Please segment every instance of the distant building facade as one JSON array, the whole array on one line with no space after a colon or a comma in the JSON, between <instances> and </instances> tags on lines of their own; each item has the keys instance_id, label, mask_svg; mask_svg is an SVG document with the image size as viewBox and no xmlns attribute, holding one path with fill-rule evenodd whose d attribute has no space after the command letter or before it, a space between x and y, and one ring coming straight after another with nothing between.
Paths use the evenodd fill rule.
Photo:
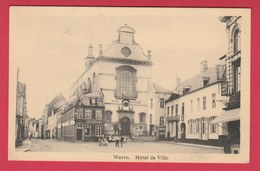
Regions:
<instances>
[{"instance_id":1,"label":"distant building facade","mask_svg":"<svg viewBox=\"0 0 260 171\"><path fill-rule=\"evenodd\" d=\"M46 104L46 106L44 110L43 122L44 124L44 138L56 139L57 135L57 120L64 108L67 101L66 100L62 94L60 94L55 97L54 97L50 103Z\"/></svg>"},{"instance_id":2,"label":"distant building facade","mask_svg":"<svg viewBox=\"0 0 260 171\"><path fill-rule=\"evenodd\" d=\"M43 117L42 117L38 119L33 122L33 131L32 136L33 138L44 139L44 126Z\"/></svg>"},{"instance_id":3,"label":"distant building facade","mask_svg":"<svg viewBox=\"0 0 260 171\"><path fill-rule=\"evenodd\" d=\"M100 91L96 91L88 94L83 94L77 98L67 104L64 110L59 117L57 121L57 138L61 140L70 141L96 141L103 135L105 131L105 126L104 128L105 123L111 123L111 117L110 113L105 113L104 110L103 95Z\"/></svg>"},{"instance_id":4,"label":"distant building facade","mask_svg":"<svg viewBox=\"0 0 260 171\"><path fill-rule=\"evenodd\" d=\"M148 104L149 112L149 135L156 136L157 139L160 140L164 140L165 138L166 128L165 109L165 100L166 100L170 97L171 93L170 91L163 88L158 85L153 83L151 88L149 92L150 102L149 106Z\"/></svg>"},{"instance_id":5,"label":"distant building facade","mask_svg":"<svg viewBox=\"0 0 260 171\"><path fill-rule=\"evenodd\" d=\"M151 68L152 70L151 51L148 51L146 55L140 46L135 42L135 30L127 25L124 25L118 29L118 38L104 51L102 45L99 46L99 53L96 58L93 54L93 48L90 44L85 63L86 69L84 73L76 80L71 88L72 94L78 96L84 91L88 93L101 90L104 96L105 114L111 117L111 123L105 123L105 130L107 134L133 135L138 136L147 135L155 135L156 129L159 125L158 114L162 115L162 111L151 110L151 99L153 99L153 103L159 104L159 100L156 98L166 98L167 94L164 89L160 96L156 96L161 92L151 93L154 89L154 83L152 83ZM168 91L168 97L170 94Z\"/></svg>"},{"instance_id":6,"label":"distant building facade","mask_svg":"<svg viewBox=\"0 0 260 171\"><path fill-rule=\"evenodd\" d=\"M166 102L166 138L170 140L176 140L184 142L198 143L212 145L223 145L222 141L222 136L226 136L227 132L224 124L217 125L210 122L223 113L223 107L225 106L222 102L226 101L226 97L221 95L221 82L225 80L225 71L217 72L219 66L208 68L208 64L207 61L202 61L200 65L201 70L199 74L193 77L182 82L177 77L177 85L175 91Z\"/></svg>"}]
</instances>

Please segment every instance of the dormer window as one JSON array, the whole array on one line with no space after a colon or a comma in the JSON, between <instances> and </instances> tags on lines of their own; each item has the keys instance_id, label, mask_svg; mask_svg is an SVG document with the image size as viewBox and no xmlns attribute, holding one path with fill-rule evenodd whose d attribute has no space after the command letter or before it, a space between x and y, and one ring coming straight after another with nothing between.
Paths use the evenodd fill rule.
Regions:
<instances>
[{"instance_id":1,"label":"dormer window","mask_svg":"<svg viewBox=\"0 0 260 171\"><path fill-rule=\"evenodd\" d=\"M202 82L201 80L202 87L206 86L208 83L210 78L208 77L202 77Z\"/></svg>"},{"instance_id":2,"label":"dormer window","mask_svg":"<svg viewBox=\"0 0 260 171\"><path fill-rule=\"evenodd\" d=\"M186 94L190 91L191 87L190 85L187 85L183 87L183 94Z\"/></svg>"}]
</instances>

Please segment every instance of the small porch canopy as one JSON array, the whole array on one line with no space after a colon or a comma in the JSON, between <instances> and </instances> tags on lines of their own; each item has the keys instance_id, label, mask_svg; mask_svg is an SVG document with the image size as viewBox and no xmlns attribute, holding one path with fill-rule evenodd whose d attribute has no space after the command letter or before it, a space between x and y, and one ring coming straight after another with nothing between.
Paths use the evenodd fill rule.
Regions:
<instances>
[{"instance_id":1,"label":"small porch canopy","mask_svg":"<svg viewBox=\"0 0 260 171\"><path fill-rule=\"evenodd\" d=\"M215 118L215 119L210 122L213 124L215 124L223 122L228 122L233 121L240 120L240 108L236 109L234 109L225 111L219 116Z\"/></svg>"}]
</instances>

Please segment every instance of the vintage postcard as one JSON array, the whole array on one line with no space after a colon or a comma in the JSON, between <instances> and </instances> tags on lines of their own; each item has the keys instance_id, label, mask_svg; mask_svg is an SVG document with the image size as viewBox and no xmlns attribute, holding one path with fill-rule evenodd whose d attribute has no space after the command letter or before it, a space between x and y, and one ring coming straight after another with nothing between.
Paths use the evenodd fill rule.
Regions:
<instances>
[{"instance_id":1,"label":"vintage postcard","mask_svg":"<svg viewBox=\"0 0 260 171\"><path fill-rule=\"evenodd\" d=\"M251 10L234 8L163 8L99 7L38 7L14 6L10 8L9 83L9 135L8 139L9 149L9 160L41 161L124 162L168 162L221 163L249 163L250 121L250 50Z\"/></svg>"}]
</instances>

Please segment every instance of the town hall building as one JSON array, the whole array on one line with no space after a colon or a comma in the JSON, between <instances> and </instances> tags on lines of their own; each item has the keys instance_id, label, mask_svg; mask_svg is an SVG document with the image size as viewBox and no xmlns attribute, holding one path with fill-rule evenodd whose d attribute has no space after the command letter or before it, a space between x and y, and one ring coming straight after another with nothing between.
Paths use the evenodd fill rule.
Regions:
<instances>
[{"instance_id":1,"label":"town hall building","mask_svg":"<svg viewBox=\"0 0 260 171\"><path fill-rule=\"evenodd\" d=\"M165 107L164 102L170 95L169 91L152 82L152 65L151 51L145 53L135 40L135 30L126 24L118 29L118 37L105 51L102 45L99 45L99 54L94 57L92 44L88 49L88 54L85 60L85 72L72 84L71 91L73 95L78 97L89 93L99 91L103 94L105 111L102 117L105 118L110 118L108 122L104 122L104 128L103 132L106 134L111 134L129 136L144 136L148 135L155 136L159 136L159 123L163 129L165 122L160 123L160 116L164 116Z\"/></svg>"}]
</instances>

